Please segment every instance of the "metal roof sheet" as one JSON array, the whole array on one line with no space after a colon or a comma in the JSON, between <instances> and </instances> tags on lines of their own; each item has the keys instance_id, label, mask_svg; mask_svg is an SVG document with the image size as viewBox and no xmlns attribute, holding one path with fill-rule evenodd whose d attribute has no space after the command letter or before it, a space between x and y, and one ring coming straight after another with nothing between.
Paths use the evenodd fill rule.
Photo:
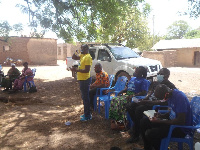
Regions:
<instances>
[{"instance_id":1,"label":"metal roof sheet","mask_svg":"<svg viewBox=\"0 0 200 150\"><path fill-rule=\"evenodd\" d=\"M152 47L152 49L156 50L157 49L169 49L184 48L199 47L200 47L200 38L196 38L198 39L182 39L166 40L161 40Z\"/></svg>"}]
</instances>

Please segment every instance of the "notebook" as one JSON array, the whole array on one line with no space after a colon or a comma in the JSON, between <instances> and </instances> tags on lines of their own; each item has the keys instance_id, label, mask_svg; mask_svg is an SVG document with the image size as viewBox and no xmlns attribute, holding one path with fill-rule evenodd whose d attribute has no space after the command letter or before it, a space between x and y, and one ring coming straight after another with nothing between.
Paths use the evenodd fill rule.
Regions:
<instances>
[{"instance_id":1,"label":"notebook","mask_svg":"<svg viewBox=\"0 0 200 150\"><path fill-rule=\"evenodd\" d=\"M156 113L156 111L154 110L148 110L143 112L146 116L150 118L154 117L154 113Z\"/></svg>"}]
</instances>

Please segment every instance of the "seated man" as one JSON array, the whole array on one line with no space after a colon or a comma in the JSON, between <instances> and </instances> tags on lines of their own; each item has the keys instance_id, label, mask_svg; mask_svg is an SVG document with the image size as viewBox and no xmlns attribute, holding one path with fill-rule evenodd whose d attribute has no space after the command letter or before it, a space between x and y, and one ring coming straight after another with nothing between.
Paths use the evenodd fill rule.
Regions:
<instances>
[{"instance_id":1,"label":"seated man","mask_svg":"<svg viewBox=\"0 0 200 150\"><path fill-rule=\"evenodd\" d=\"M154 94L158 99L163 99L168 102L168 106L172 108L171 109L170 113L164 114L160 114L158 113L152 118L143 117L140 122L141 129L141 133L144 144L144 149L147 150L152 150L153 148L156 150L160 150L160 145L162 138L168 137L167 136L169 131L170 125L182 125L191 126L192 124L192 113L188 99L184 93L176 89L171 89L166 86L167 85L161 84L156 87ZM183 137L187 134L188 130L184 130L179 128L175 128L172 134L173 137L178 137L182 138ZM137 148L133 148L133 150L140 150Z\"/></svg>"},{"instance_id":2,"label":"seated man","mask_svg":"<svg viewBox=\"0 0 200 150\"><path fill-rule=\"evenodd\" d=\"M91 83L89 92L90 100L90 104L93 109L94 107L94 97L96 94L96 89L99 88L105 88L110 86L110 84L113 84L109 82L109 78L108 74L104 71L102 69L102 65L99 63L97 63L94 68L96 73L96 80L92 85ZM107 90L103 91L105 93L103 94L107 94Z\"/></svg>"},{"instance_id":3,"label":"seated man","mask_svg":"<svg viewBox=\"0 0 200 150\"><path fill-rule=\"evenodd\" d=\"M9 91L7 90L12 89L12 82L14 82L14 80L18 78L20 74L20 71L17 69L15 64L13 63L11 64L11 68L8 70L7 75L5 78L3 78L2 84L3 82L2 87L4 87L6 88L2 91Z\"/></svg>"},{"instance_id":4,"label":"seated man","mask_svg":"<svg viewBox=\"0 0 200 150\"><path fill-rule=\"evenodd\" d=\"M157 82L153 82L152 89L147 96L147 97L137 103L131 103L128 105L127 106L127 110L131 118L134 123L134 125L130 131L130 133L131 137L127 140L127 143L131 143L136 142L139 140L140 128L140 121L143 117L143 113L144 111L152 109L153 105L167 105L167 103L165 102L158 101L156 97L154 95L155 87L159 84L164 84L170 88L171 89L176 89L175 85L168 80L168 79L170 75L170 71L166 68L162 68L158 73L157 78Z\"/></svg>"}]
</instances>

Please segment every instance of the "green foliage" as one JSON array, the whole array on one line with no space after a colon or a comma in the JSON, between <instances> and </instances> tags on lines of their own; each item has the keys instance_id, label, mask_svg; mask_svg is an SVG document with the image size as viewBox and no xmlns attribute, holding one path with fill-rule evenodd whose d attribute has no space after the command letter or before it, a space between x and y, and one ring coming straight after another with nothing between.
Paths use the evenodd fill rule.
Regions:
<instances>
[{"instance_id":1,"label":"green foliage","mask_svg":"<svg viewBox=\"0 0 200 150\"><path fill-rule=\"evenodd\" d=\"M193 30L188 32L183 36L187 39L200 38L200 30Z\"/></svg>"},{"instance_id":2,"label":"green foliage","mask_svg":"<svg viewBox=\"0 0 200 150\"><path fill-rule=\"evenodd\" d=\"M43 38L45 33L45 30L43 30L40 32L39 33L35 27L34 30L34 31L30 33L30 37L41 38Z\"/></svg>"},{"instance_id":3,"label":"green foliage","mask_svg":"<svg viewBox=\"0 0 200 150\"><path fill-rule=\"evenodd\" d=\"M174 23L167 28L167 35L166 39L182 39L186 33L190 30L190 28L187 22L186 22L182 20L178 20L180 21L175 21Z\"/></svg>"},{"instance_id":4,"label":"green foliage","mask_svg":"<svg viewBox=\"0 0 200 150\"><path fill-rule=\"evenodd\" d=\"M0 22L0 36L5 37L7 37L12 29L12 28L7 21L4 21Z\"/></svg>"},{"instance_id":5,"label":"green foliage","mask_svg":"<svg viewBox=\"0 0 200 150\"><path fill-rule=\"evenodd\" d=\"M188 12L185 13L190 15L190 17L197 18L200 16L200 0L188 0L188 4L189 4L188 8Z\"/></svg>"},{"instance_id":6,"label":"green foliage","mask_svg":"<svg viewBox=\"0 0 200 150\"><path fill-rule=\"evenodd\" d=\"M13 29L16 33L17 31L17 34L22 31L23 31L23 24L21 23L17 23L19 24L15 24L13 25Z\"/></svg>"},{"instance_id":7,"label":"green foliage","mask_svg":"<svg viewBox=\"0 0 200 150\"><path fill-rule=\"evenodd\" d=\"M142 7L134 6L134 8L126 12L123 13L125 14L121 17L119 17L119 23L114 25L114 30L109 29L111 28L106 28L100 27L97 32L98 32L98 39L95 41L98 42L104 43L108 42L113 43L117 43L120 41L121 43L126 42L126 46L130 47L131 48L137 48L140 50L150 50L152 46L152 41L148 40L150 39L149 27L148 29L147 24L146 17L150 11L150 6L147 4L143 4ZM146 12L146 14L143 13Z\"/></svg>"},{"instance_id":8,"label":"green foliage","mask_svg":"<svg viewBox=\"0 0 200 150\"><path fill-rule=\"evenodd\" d=\"M22 12L29 13L30 19L30 25L35 28L39 26L43 27L45 29L49 29L55 32L59 36L57 37L62 37L66 41L73 41L73 39L77 39L79 41L92 41L97 40L100 33L105 30L113 33L116 25L118 25L121 19L124 20L125 14L129 14L130 10L132 10L135 6L144 1L145 0L69 0L24 0L27 4L27 6L22 5L18 4L17 6L21 8ZM146 9L145 14L148 14L147 8L150 6L145 5ZM108 35L104 36L108 39Z\"/></svg>"}]
</instances>

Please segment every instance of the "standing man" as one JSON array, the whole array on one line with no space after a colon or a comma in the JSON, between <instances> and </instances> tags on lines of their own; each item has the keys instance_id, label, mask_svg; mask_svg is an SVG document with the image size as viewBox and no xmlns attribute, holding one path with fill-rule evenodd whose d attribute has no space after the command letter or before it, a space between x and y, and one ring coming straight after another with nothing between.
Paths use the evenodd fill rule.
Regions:
<instances>
[{"instance_id":1,"label":"standing man","mask_svg":"<svg viewBox=\"0 0 200 150\"><path fill-rule=\"evenodd\" d=\"M89 93L90 97L90 104L93 109L94 107L94 97L96 94L96 89L99 88L105 88L109 87L111 83L109 82L109 78L108 74L104 71L102 69L102 65L99 63L97 63L94 68L96 73L96 80L91 86L90 84L90 89ZM105 90L104 89L103 94L107 94L107 90Z\"/></svg>"},{"instance_id":2,"label":"standing man","mask_svg":"<svg viewBox=\"0 0 200 150\"><path fill-rule=\"evenodd\" d=\"M92 116L90 112L90 103L89 92L89 88L91 83L90 70L92 63L92 58L89 53L89 46L86 44L81 46L81 54L79 56L74 53L71 59L80 60L80 64L79 64L78 68L70 68L71 70L77 72L77 80L79 80L81 95L83 101L84 107L84 114L80 116L82 118L79 120L84 121L91 120L92 118Z\"/></svg>"}]
</instances>

